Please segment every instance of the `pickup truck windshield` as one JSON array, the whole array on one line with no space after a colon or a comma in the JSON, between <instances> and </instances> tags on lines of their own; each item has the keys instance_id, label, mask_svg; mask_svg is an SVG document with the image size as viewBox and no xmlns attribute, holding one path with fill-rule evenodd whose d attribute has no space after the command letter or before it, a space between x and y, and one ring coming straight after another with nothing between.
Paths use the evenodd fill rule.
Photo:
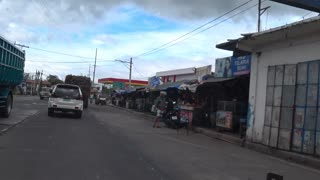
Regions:
<instances>
[{"instance_id":1,"label":"pickup truck windshield","mask_svg":"<svg viewBox=\"0 0 320 180\"><path fill-rule=\"evenodd\" d=\"M79 88L71 86L57 86L57 87L54 93L54 97L65 98L71 99L74 98L78 98L80 96L79 89Z\"/></svg>"}]
</instances>

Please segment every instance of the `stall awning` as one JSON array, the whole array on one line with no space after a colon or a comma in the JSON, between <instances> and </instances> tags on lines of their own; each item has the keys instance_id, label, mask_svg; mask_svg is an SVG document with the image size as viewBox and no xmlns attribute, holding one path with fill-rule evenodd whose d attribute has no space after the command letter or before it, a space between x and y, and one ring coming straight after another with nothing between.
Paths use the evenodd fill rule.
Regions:
<instances>
[{"instance_id":1,"label":"stall awning","mask_svg":"<svg viewBox=\"0 0 320 180\"><path fill-rule=\"evenodd\" d=\"M232 80L236 78L235 77L231 77L229 78L212 78L204 81L200 84L212 83L221 82Z\"/></svg>"},{"instance_id":2,"label":"stall awning","mask_svg":"<svg viewBox=\"0 0 320 180\"><path fill-rule=\"evenodd\" d=\"M193 82L197 80L185 80L181 81L175 82L163 84L158 86L151 90L165 90L169 88L175 88L179 89L181 85L187 84L191 84L189 83Z\"/></svg>"}]
</instances>

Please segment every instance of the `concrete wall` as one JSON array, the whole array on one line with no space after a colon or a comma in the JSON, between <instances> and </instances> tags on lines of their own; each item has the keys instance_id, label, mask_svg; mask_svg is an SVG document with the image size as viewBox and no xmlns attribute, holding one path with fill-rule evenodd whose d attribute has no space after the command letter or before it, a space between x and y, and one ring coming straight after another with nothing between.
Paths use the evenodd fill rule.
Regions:
<instances>
[{"instance_id":1,"label":"concrete wall","mask_svg":"<svg viewBox=\"0 0 320 180\"><path fill-rule=\"evenodd\" d=\"M300 62L310 61L315 60L320 60L320 33L316 34L308 34L308 37L305 37L297 39L286 39L282 41L266 45L264 47L258 48L254 51L257 51L252 54L251 71L250 83L249 104L249 109L248 116L249 120L248 125L247 136L248 140L259 143L263 142L262 141L263 130L264 122L265 110L266 98L266 94L267 72L268 66L287 64L296 64ZM262 52L259 57L256 52Z\"/></svg>"}]
</instances>

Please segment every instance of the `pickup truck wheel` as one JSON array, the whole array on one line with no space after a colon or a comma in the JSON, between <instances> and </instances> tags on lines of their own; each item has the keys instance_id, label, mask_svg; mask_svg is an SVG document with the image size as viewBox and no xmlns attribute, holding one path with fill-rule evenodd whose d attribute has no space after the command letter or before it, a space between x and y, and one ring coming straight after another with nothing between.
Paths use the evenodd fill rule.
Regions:
<instances>
[{"instance_id":1,"label":"pickup truck wheel","mask_svg":"<svg viewBox=\"0 0 320 180\"><path fill-rule=\"evenodd\" d=\"M82 111L79 111L75 112L76 119L77 118L79 118L79 120L82 116Z\"/></svg>"},{"instance_id":2,"label":"pickup truck wheel","mask_svg":"<svg viewBox=\"0 0 320 180\"><path fill-rule=\"evenodd\" d=\"M54 112L53 109L49 108L48 109L48 116L53 116Z\"/></svg>"},{"instance_id":3,"label":"pickup truck wheel","mask_svg":"<svg viewBox=\"0 0 320 180\"><path fill-rule=\"evenodd\" d=\"M12 108L12 97L9 95L7 99L6 107L3 115L5 118L8 118L10 115Z\"/></svg>"},{"instance_id":4,"label":"pickup truck wheel","mask_svg":"<svg viewBox=\"0 0 320 180\"><path fill-rule=\"evenodd\" d=\"M45 98L41 96L40 95L40 100L43 100Z\"/></svg>"}]
</instances>

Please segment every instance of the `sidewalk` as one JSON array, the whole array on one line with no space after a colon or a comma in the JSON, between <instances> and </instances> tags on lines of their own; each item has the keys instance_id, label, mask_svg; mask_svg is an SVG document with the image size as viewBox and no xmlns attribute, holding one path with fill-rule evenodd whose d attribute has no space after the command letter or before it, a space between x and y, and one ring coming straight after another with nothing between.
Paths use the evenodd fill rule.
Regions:
<instances>
[{"instance_id":1,"label":"sidewalk","mask_svg":"<svg viewBox=\"0 0 320 180\"><path fill-rule=\"evenodd\" d=\"M273 156L284 160L313 168L320 170L320 159L315 157L296 153L277 149L273 148L260 144L250 142L246 142L246 141L241 139L237 136L232 135L224 133L220 133L211 129L199 127L193 127L193 131L197 133L200 133L204 135L212 138L217 139L236 145L250 149L259 152ZM112 105L109 105L109 106L129 112L134 114L141 115L148 119L152 120L156 117L155 116L141 112L138 112L131 109L128 109Z\"/></svg>"}]
</instances>

